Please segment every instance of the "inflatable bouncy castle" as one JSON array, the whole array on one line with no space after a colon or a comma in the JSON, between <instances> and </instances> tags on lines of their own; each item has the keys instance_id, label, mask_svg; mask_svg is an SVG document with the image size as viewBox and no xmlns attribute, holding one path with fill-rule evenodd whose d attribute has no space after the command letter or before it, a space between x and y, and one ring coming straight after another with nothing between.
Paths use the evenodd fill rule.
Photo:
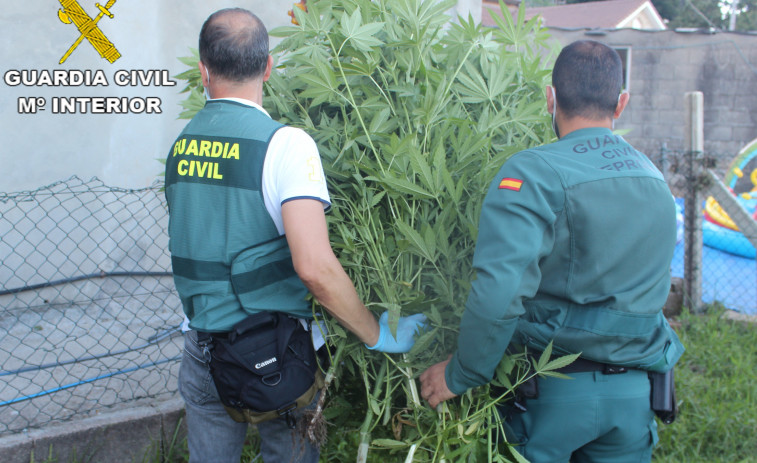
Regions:
<instances>
[{"instance_id":1,"label":"inflatable bouncy castle","mask_svg":"<svg viewBox=\"0 0 757 463\"><path fill-rule=\"evenodd\" d=\"M704 221L702 229L704 245L733 254L754 259L757 254L755 248L747 238L739 231L738 227L713 197L709 196L706 201L704 208ZM757 221L757 138L743 149L731 164L724 181L741 205L753 218Z\"/></svg>"}]
</instances>

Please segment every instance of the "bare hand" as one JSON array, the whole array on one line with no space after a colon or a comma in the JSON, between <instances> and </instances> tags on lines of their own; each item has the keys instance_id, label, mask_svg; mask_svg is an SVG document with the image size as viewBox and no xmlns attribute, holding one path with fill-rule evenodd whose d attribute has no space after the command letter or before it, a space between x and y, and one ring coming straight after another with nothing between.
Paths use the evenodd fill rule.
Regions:
<instances>
[{"instance_id":1,"label":"bare hand","mask_svg":"<svg viewBox=\"0 0 757 463\"><path fill-rule=\"evenodd\" d=\"M440 403L456 396L456 394L452 393L447 386L445 376L445 369L450 360L451 356L447 360L433 365L420 375L421 387L421 394L423 399L427 400L433 409Z\"/></svg>"}]
</instances>

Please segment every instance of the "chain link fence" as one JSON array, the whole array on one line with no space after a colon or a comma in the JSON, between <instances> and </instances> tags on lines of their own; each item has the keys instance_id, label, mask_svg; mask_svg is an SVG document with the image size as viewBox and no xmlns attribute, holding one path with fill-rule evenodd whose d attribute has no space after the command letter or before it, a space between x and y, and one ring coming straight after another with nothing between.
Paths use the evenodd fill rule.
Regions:
<instances>
[{"instance_id":1,"label":"chain link fence","mask_svg":"<svg viewBox=\"0 0 757 463\"><path fill-rule=\"evenodd\" d=\"M747 314L757 315L757 262L755 258L754 235L757 199L757 156L750 157L742 156L740 166L734 166L734 154L703 153L667 150L664 146L661 150L649 156L663 172L674 196L679 210L679 227L678 242L671 267L673 277L681 280L684 287L682 304L696 311L703 304L720 303L727 308ZM723 194L733 197L746 212L751 223L742 223L741 230L724 209L728 205L719 203L715 196L723 198ZM688 204L697 204L696 208L687 211ZM724 185L719 188L716 184L723 180Z\"/></svg>"},{"instance_id":2,"label":"chain link fence","mask_svg":"<svg viewBox=\"0 0 757 463\"><path fill-rule=\"evenodd\" d=\"M95 178L87 182L74 177L33 191L0 195L0 322L3 333L0 350L0 436L74 417L92 415L107 409L130 406L140 401L174 396L181 350L180 326L183 320L181 305L173 285L167 235L167 210L160 183L137 191L108 187ZM757 266L754 256L743 256L707 243L708 236L704 234L701 257L693 267L701 270L701 302L719 302L732 309L757 315ZM704 194L711 186L703 180L703 170L716 165L711 157L663 149L649 157L663 170L680 209L679 240L671 267L672 275L691 283L685 263L686 244L698 240L697 227L685 226L686 199L695 193ZM698 221L700 229L708 225L723 228L714 217L706 217ZM707 211L705 199L699 206Z\"/></svg>"},{"instance_id":3,"label":"chain link fence","mask_svg":"<svg viewBox=\"0 0 757 463\"><path fill-rule=\"evenodd\" d=\"M180 326L183 319L179 301L173 286L167 234L167 211L160 185L134 190L107 187L97 179L86 181L73 178L32 191L0 195L0 323L3 334L0 343L0 436L49 423L98 413L107 408L128 406L136 401L174 395L181 349Z\"/></svg>"}]
</instances>

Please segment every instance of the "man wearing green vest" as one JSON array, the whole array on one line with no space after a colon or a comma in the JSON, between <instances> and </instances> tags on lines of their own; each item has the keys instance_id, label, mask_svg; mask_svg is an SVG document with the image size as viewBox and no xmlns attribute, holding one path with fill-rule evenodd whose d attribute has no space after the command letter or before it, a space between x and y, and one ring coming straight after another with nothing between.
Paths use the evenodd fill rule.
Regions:
<instances>
[{"instance_id":1,"label":"man wearing green vest","mask_svg":"<svg viewBox=\"0 0 757 463\"><path fill-rule=\"evenodd\" d=\"M353 285L336 258L329 243L324 211L330 204L320 158L314 140L303 131L274 122L262 107L263 84L271 73L273 61L268 52L268 34L263 24L254 14L242 9L224 9L209 16L201 30L199 44L201 77L209 99L205 106L188 124L169 151L166 164L166 196L170 212L169 231L174 279L190 327L185 336L185 349L179 376L179 389L185 401L190 462L239 462L248 424L232 421L220 401L209 370L207 353L198 343L198 333L223 336L233 325L260 311L276 311L305 320L313 318L306 298L308 290L340 322L371 349L386 352L406 352L414 345L413 334L425 318L421 315L400 318L396 338L390 334L386 313L377 321L361 302ZM283 417L256 424L261 438L261 455L264 462L318 462L318 449L297 432Z\"/></svg>"},{"instance_id":2,"label":"man wearing green vest","mask_svg":"<svg viewBox=\"0 0 757 463\"><path fill-rule=\"evenodd\" d=\"M515 436L516 449L531 462L649 462L657 434L650 398L649 372L670 371L684 349L661 312L670 288L670 267L676 239L675 202L661 174L648 158L611 131L614 123L628 103L629 95L622 92L622 64L616 51L595 41L579 41L566 46L557 58L546 96L558 142L516 153L503 166L490 186L482 208L474 266L477 272L462 316L457 349L448 360L432 366L421 375L422 395L432 406L491 380L496 367L508 346L523 346L536 357L552 342L555 355L581 354L579 360L562 370L573 379L538 378L538 397L528 399L518 412L509 414L508 423Z\"/></svg>"}]
</instances>

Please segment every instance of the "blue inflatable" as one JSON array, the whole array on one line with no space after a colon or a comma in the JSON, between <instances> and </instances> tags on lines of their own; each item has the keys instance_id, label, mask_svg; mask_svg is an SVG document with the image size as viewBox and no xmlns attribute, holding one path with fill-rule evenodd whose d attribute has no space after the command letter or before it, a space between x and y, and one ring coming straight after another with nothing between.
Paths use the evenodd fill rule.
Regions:
<instances>
[{"instance_id":1,"label":"blue inflatable","mask_svg":"<svg viewBox=\"0 0 757 463\"><path fill-rule=\"evenodd\" d=\"M757 253L755 248L741 232L724 227L719 226L706 220L703 220L702 229L703 244L713 248L718 249L736 255L748 258L755 259Z\"/></svg>"},{"instance_id":2,"label":"blue inflatable","mask_svg":"<svg viewBox=\"0 0 757 463\"><path fill-rule=\"evenodd\" d=\"M757 268L755 264L753 247L751 258L745 257L720 250L708 245L702 247L702 301L708 303L716 301L722 302L728 308L749 314L757 315ZM671 263L671 272L674 277L684 278L684 263L685 247L683 241L676 245L674 256ZM704 221L703 228L706 239L718 238L714 241L722 241L727 237L735 237L743 234L731 230L732 234L722 233L722 228L714 224ZM685 209L683 198L675 198L681 212Z\"/></svg>"}]
</instances>

